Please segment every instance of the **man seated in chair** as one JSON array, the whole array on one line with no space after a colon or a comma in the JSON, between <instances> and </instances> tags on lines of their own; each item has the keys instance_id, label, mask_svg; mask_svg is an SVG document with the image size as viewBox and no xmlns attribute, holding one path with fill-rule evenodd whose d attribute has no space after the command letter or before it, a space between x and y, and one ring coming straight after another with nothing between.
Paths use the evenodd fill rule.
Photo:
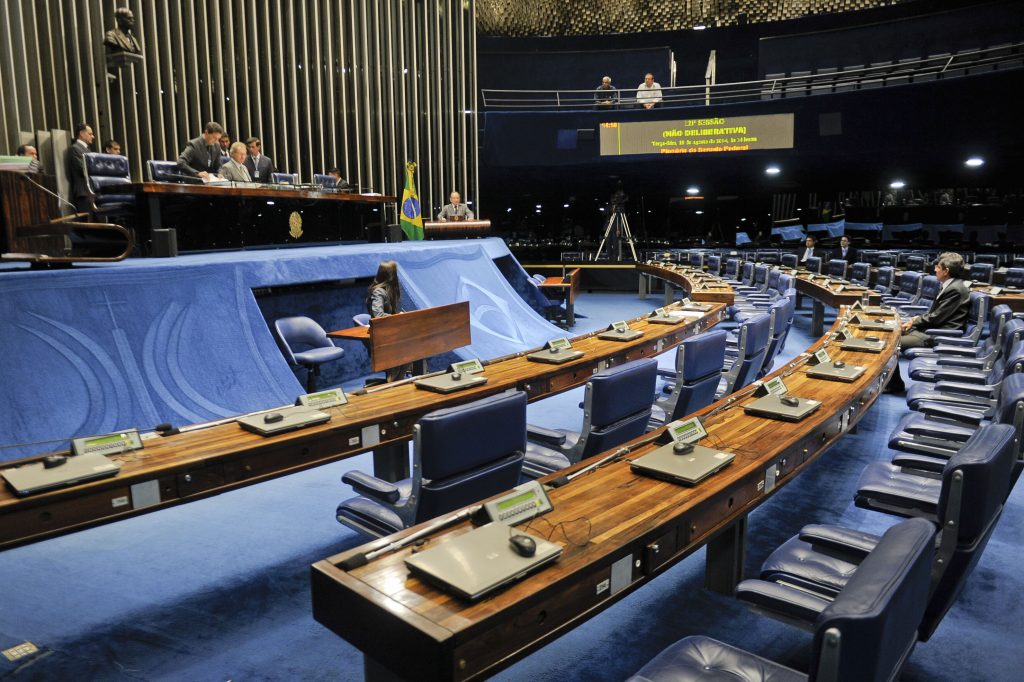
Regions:
<instances>
[{"instance_id":1,"label":"man seated in chair","mask_svg":"<svg viewBox=\"0 0 1024 682\"><path fill-rule=\"evenodd\" d=\"M251 182L252 180L245 162L247 155L247 149L245 144L241 142L235 142L230 146L229 153L229 160L219 169L219 174L228 180L235 182Z\"/></svg>"}]
</instances>

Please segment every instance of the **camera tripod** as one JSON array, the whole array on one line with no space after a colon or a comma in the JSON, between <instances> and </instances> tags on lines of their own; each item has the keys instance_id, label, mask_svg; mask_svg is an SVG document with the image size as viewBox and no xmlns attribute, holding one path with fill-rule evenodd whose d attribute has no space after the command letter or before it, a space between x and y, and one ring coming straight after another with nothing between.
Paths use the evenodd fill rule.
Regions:
<instances>
[{"instance_id":1,"label":"camera tripod","mask_svg":"<svg viewBox=\"0 0 1024 682\"><path fill-rule=\"evenodd\" d=\"M622 209L615 207L612 211L607 223L604 234L596 254L595 258L599 258L607 241L611 238L615 246L609 248L615 248L615 259L621 261L623 256L622 249L622 243L627 242L634 261L636 261L637 257L633 238L627 218Z\"/></svg>"}]
</instances>

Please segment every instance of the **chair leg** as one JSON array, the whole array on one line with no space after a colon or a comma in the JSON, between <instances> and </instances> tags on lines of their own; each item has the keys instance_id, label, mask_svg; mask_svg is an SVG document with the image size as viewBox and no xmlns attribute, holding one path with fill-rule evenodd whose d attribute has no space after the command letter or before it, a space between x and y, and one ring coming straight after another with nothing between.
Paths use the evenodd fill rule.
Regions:
<instances>
[{"instance_id":1,"label":"chair leg","mask_svg":"<svg viewBox=\"0 0 1024 682\"><path fill-rule=\"evenodd\" d=\"M319 365L307 365L308 373L307 371L306 393L314 393L316 389L316 379L319 374Z\"/></svg>"}]
</instances>

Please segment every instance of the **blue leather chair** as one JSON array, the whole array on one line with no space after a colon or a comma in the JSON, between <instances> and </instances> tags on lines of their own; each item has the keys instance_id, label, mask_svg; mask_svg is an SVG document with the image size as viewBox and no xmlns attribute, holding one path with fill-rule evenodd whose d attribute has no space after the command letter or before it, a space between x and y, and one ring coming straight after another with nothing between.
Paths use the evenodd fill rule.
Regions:
<instances>
[{"instance_id":1,"label":"blue leather chair","mask_svg":"<svg viewBox=\"0 0 1024 682\"><path fill-rule=\"evenodd\" d=\"M531 425L528 428L528 442L523 474L535 478L560 470L585 458L614 447L643 434L651 415L657 376L657 360L650 358L631 362L604 370L593 375L586 385L583 406L583 426L579 432L559 429L546 429Z\"/></svg>"},{"instance_id":2,"label":"blue leather chair","mask_svg":"<svg viewBox=\"0 0 1024 682\"><path fill-rule=\"evenodd\" d=\"M936 276L932 275L927 275L922 278L917 297L913 301L908 304L896 304L900 315L904 317L910 317L926 313L931 307L935 300L941 292L941 284Z\"/></svg>"},{"instance_id":3,"label":"blue leather chair","mask_svg":"<svg viewBox=\"0 0 1024 682\"><path fill-rule=\"evenodd\" d=\"M769 342L762 365L758 373L758 378L762 378L770 372L779 353L783 350L795 317L795 297L786 296L772 303L768 311L770 317L769 332Z\"/></svg>"},{"instance_id":4,"label":"blue leather chair","mask_svg":"<svg viewBox=\"0 0 1024 682\"><path fill-rule=\"evenodd\" d=\"M909 367L909 376L916 381L936 382L936 373L947 367L967 368L980 370L990 368L1000 352L1009 323L1013 319L1011 309L1004 304L992 308L989 312L988 328L990 333L982 342L972 345L971 338L941 337L937 339L937 345L929 349L910 349L914 350L930 350L929 354L915 353Z\"/></svg>"},{"instance_id":5,"label":"blue leather chair","mask_svg":"<svg viewBox=\"0 0 1024 682\"><path fill-rule=\"evenodd\" d=\"M526 445L526 393L516 391L429 413L423 416L413 428L413 462L412 477L392 484L359 471L348 471L341 480L352 486L359 496L345 500L337 508L336 517L339 522L360 532L375 536L384 536L471 504L514 487L519 482Z\"/></svg>"},{"instance_id":6,"label":"blue leather chair","mask_svg":"<svg viewBox=\"0 0 1024 682\"><path fill-rule=\"evenodd\" d=\"M974 259L974 263L980 263L991 264L994 268L998 268L1000 264L1000 256L997 254L977 254Z\"/></svg>"},{"instance_id":7,"label":"blue leather chair","mask_svg":"<svg viewBox=\"0 0 1024 682\"><path fill-rule=\"evenodd\" d=\"M276 173L272 173L272 181L277 184L299 184L299 179L298 174L274 172Z\"/></svg>"},{"instance_id":8,"label":"blue leather chair","mask_svg":"<svg viewBox=\"0 0 1024 682\"><path fill-rule=\"evenodd\" d=\"M900 276L898 286L899 290L894 296L882 296L882 304L894 306L913 305L918 300L922 284L922 273L911 271L904 271Z\"/></svg>"},{"instance_id":9,"label":"blue leather chair","mask_svg":"<svg viewBox=\"0 0 1024 682\"><path fill-rule=\"evenodd\" d=\"M1024 289L1024 268L1018 267L1012 267L1007 269L1004 284L1006 288L1017 289Z\"/></svg>"},{"instance_id":10,"label":"blue leather chair","mask_svg":"<svg viewBox=\"0 0 1024 682\"><path fill-rule=\"evenodd\" d=\"M916 642L918 628L928 599L929 577L934 555L934 527L922 519L910 519L888 529L833 601L807 595L802 598L797 589L776 586L780 601L787 596L792 597L794 615L813 622L814 633L809 674L805 676L792 669L704 636L687 637L664 650L632 677L628 682L700 682L708 680L729 680L735 682L790 682L805 681L856 682L897 679Z\"/></svg>"},{"instance_id":11,"label":"blue leather chair","mask_svg":"<svg viewBox=\"0 0 1024 682\"><path fill-rule=\"evenodd\" d=\"M892 294L893 283L895 278L895 272L893 267L889 266L883 266L878 268L876 275L876 281L873 290L884 298Z\"/></svg>"},{"instance_id":12,"label":"blue leather chair","mask_svg":"<svg viewBox=\"0 0 1024 682\"><path fill-rule=\"evenodd\" d=\"M827 273L829 277L841 279L846 279L847 275L847 261L840 259L832 259L828 261L827 269Z\"/></svg>"},{"instance_id":13,"label":"blue leather chair","mask_svg":"<svg viewBox=\"0 0 1024 682\"><path fill-rule=\"evenodd\" d=\"M849 279L852 284L867 286L868 284L870 272L870 264L865 262L857 262L852 264L849 275Z\"/></svg>"},{"instance_id":14,"label":"blue leather chair","mask_svg":"<svg viewBox=\"0 0 1024 682\"><path fill-rule=\"evenodd\" d=\"M158 160L148 160L147 165L149 180L155 182L169 182L181 184L190 182L181 175L176 161ZM201 182L197 178L195 182Z\"/></svg>"},{"instance_id":15,"label":"blue leather chair","mask_svg":"<svg viewBox=\"0 0 1024 682\"><path fill-rule=\"evenodd\" d=\"M719 275L721 270L722 260L721 256L717 254L708 254L707 259L707 273L715 275Z\"/></svg>"},{"instance_id":16,"label":"blue leather chair","mask_svg":"<svg viewBox=\"0 0 1024 682\"><path fill-rule=\"evenodd\" d=\"M327 188L332 188L337 186L337 178L329 174L314 174L313 178L314 184Z\"/></svg>"},{"instance_id":17,"label":"blue leather chair","mask_svg":"<svg viewBox=\"0 0 1024 682\"><path fill-rule=\"evenodd\" d=\"M353 323L359 326L368 327L370 324L370 315L366 313L363 313L352 316Z\"/></svg>"},{"instance_id":18,"label":"blue leather chair","mask_svg":"<svg viewBox=\"0 0 1024 682\"><path fill-rule=\"evenodd\" d=\"M866 468L857 499L859 505L885 513L915 517L931 522L938 532L935 561L930 579L930 596L919 630L919 640L927 641L958 596L996 526L1010 488L1010 474L1015 457L1015 432L1009 425L990 425L980 430L963 449L933 475L880 462ZM855 577L880 540L877 535L837 526L810 525L773 552L761 567L761 579L742 582L736 596L763 609L789 618L813 615L813 611L798 612L809 596L826 600L836 597ZM800 598L795 602L776 588L799 591Z\"/></svg>"},{"instance_id":19,"label":"blue leather chair","mask_svg":"<svg viewBox=\"0 0 1024 682\"><path fill-rule=\"evenodd\" d=\"M341 358L344 354L344 350L335 346L322 327L310 318L302 316L277 319L274 324L278 344L290 365L305 367L308 371L306 387L308 393L316 390L316 378L319 374L321 365Z\"/></svg>"},{"instance_id":20,"label":"blue leather chair","mask_svg":"<svg viewBox=\"0 0 1024 682\"><path fill-rule=\"evenodd\" d=\"M912 255L906 257L905 262L907 270L918 272L924 272L926 265L926 259L924 256Z\"/></svg>"},{"instance_id":21,"label":"blue leather chair","mask_svg":"<svg viewBox=\"0 0 1024 682\"><path fill-rule=\"evenodd\" d=\"M937 344L949 343L954 339L956 347L974 347L979 344L989 310L991 298L988 294L980 292L969 292L969 298L970 306L967 324L964 329L933 329L925 330L925 334L934 338ZM936 346L928 348L912 348L905 351L904 356L913 359L937 355Z\"/></svg>"},{"instance_id":22,"label":"blue leather chair","mask_svg":"<svg viewBox=\"0 0 1024 682\"><path fill-rule=\"evenodd\" d=\"M994 272L994 266L990 263L976 262L970 266L968 279L979 282L991 285L993 280Z\"/></svg>"},{"instance_id":23,"label":"blue leather chair","mask_svg":"<svg viewBox=\"0 0 1024 682\"><path fill-rule=\"evenodd\" d=\"M1020 340L1019 326L1012 324L1022 320L1011 320L999 355L989 368L978 370L953 367L943 368L935 374L936 383L917 383L908 390L906 399L909 409L916 410L923 402L937 402L984 410L993 407L1001 383L1007 376L1024 371L1024 341Z\"/></svg>"},{"instance_id":24,"label":"blue leather chair","mask_svg":"<svg viewBox=\"0 0 1024 682\"><path fill-rule=\"evenodd\" d=\"M705 254L702 252L693 252L689 254L688 259L689 264L691 267L701 269L704 265Z\"/></svg>"},{"instance_id":25,"label":"blue leather chair","mask_svg":"<svg viewBox=\"0 0 1024 682\"><path fill-rule=\"evenodd\" d=\"M741 271L741 259L737 258L727 258L725 265L725 269L721 276L730 285L738 284Z\"/></svg>"},{"instance_id":26,"label":"blue leather chair","mask_svg":"<svg viewBox=\"0 0 1024 682\"><path fill-rule=\"evenodd\" d=\"M96 212L107 215L134 211L135 197L130 191L123 194L106 194L100 193L103 188L123 185L126 189L131 182L129 167L127 158L117 154L107 154L90 152L85 154L86 179Z\"/></svg>"},{"instance_id":27,"label":"blue leather chair","mask_svg":"<svg viewBox=\"0 0 1024 682\"><path fill-rule=\"evenodd\" d=\"M804 264L805 268L811 273L820 274L822 268L823 258L816 256L812 256L807 258Z\"/></svg>"},{"instance_id":28,"label":"blue leather chair","mask_svg":"<svg viewBox=\"0 0 1024 682\"><path fill-rule=\"evenodd\" d=\"M781 255L780 259L783 266L794 269L798 267L799 261L797 254L787 253Z\"/></svg>"},{"instance_id":29,"label":"blue leather chair","mask_svg":"<svg viewBox=\"0 0 1024 682\"><path fill-rule=\"evenodd\" d=\"M688 338L677 347L674 371L658 370L659 376L668 377L673 380L668 397L657 399L652 409L650 427L655 428L695 412L712 403L718 386L725 357L727 332L716 328Z\"/></svg>"},{"instance_id":30,"label":"blue leather chair","mask_svg":"<svg viewBox=\"0 0 1024 682\"><path fill-rule=\"evenodd\" d=\"M755 380L763 364L770 337L771 316L766 313L760 313L749 318L740 325L737 332L737 355L731 362L727 359L716 395L719 398L729 395Z\"/></svg>"},{"instance_id":31,"label":"blue leather chair","mask_svg":"<svg viewBox=\"0 0 1024 682\"><path fill-rule=\"evenodd\" d=\"M921 402L917 410L904 415L890 435L888 444L891 449L931 458L932 463L944 462L957 453L984 423L1001 423L1014 425L1019 443L1024 443L1024 374L1017 373L1006 377L1000 386L995 407L991 410L976 409L939 403Z\"/></svg>"}]
</instances>

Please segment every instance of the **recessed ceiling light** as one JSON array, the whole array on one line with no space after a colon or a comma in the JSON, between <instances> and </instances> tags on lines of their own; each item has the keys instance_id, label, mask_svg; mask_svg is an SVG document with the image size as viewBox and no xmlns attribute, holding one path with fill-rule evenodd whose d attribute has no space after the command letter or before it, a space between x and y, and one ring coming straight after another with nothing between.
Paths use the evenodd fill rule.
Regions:
<instances>
[{"instance_id":1,"label":"recessed ceiling light","mask_svg":"<svg viewBox=\"0 0 1024 682\"><path fill-rule=\"evenodd\" d=\"M905 183L901 180L897 180L890 183L889 187L893 189L901 189L905 187Z\"/></svg>"},{"instance_id":2,"label":"recessed ceiling light","mask_svg":"<svg viewBox=\"0 0 1024 682\"><path fill-rule=\"evenodd\" d=\"M706 29L706 25L702 24L698 24L693 27L693 30L704 30Z\"/></svg>"},{"instance_id":3,"label":"recessed ceiling light","mask_svg":"<svg viewBox=\"0 0 1024 682\"><path fill-rule=\"evenodd\" d=\"M689 195L697 195L700 191L698 187L694 186L693 186L686 188L686 193Z\"/></svg>"},{"instance_id":4,"label":"recessed ceiling light","mask_svg":"<svg viewBox=\"0 0 1024 682\"><path fill-rule=\"evenodd\" d=\"M765 168L765 173L769 175L775 175L780 174L781 170L778 166L769 166Z\"/></svg>"},{"instance_id":5,"label":"recessed ceiling light","mask_svg":"<svg viewBox=\"0 0 1024 682\"><path fill-rule=\"evenodd\" d=\"M694 212L696 213L694 214L698 215L702 215L704 212L702 210L698 210Z\"/></svg>"},{"instance_id":6,"label":"recessed ceiling light","mask_svg":"<svg viewBox=\"0 0 1024 682\"><path fill-rule=\"evenodd\" d=\"M965 160L965 165L972 167L976 167L980 166L984 164L984 159L977 157L972 157Z\"/></svg>"}]
</instances>

